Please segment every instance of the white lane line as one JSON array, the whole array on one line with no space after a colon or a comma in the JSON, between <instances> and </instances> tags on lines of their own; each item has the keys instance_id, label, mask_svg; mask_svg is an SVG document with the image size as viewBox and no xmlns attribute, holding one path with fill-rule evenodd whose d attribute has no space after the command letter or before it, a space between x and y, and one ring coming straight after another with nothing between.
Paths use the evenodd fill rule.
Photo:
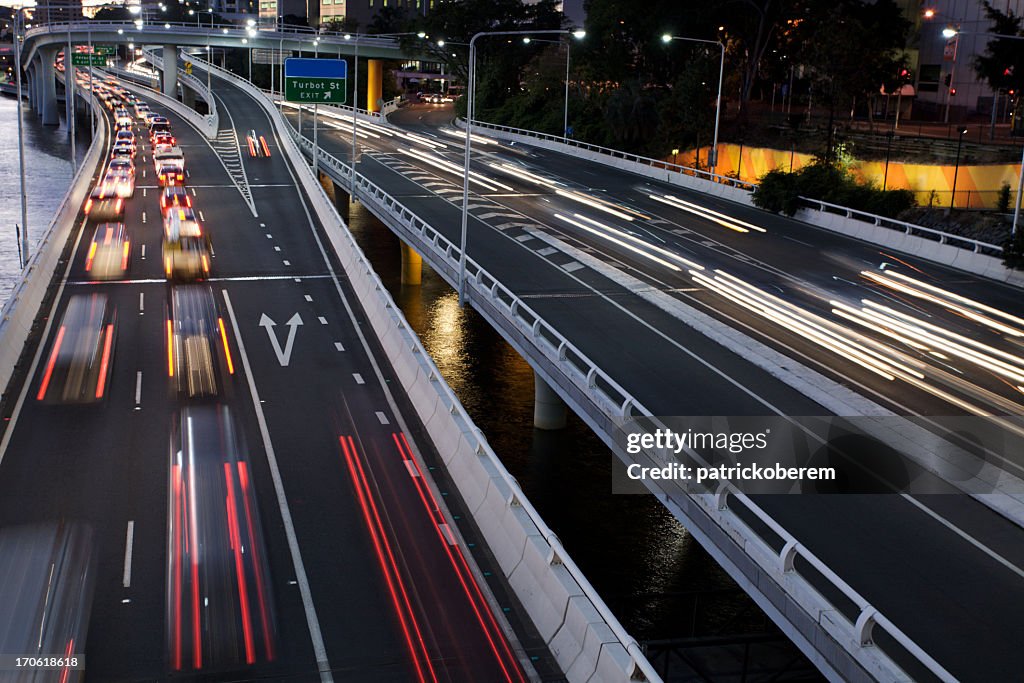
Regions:
<instances>
[{"instance_id":1,"label":"white lane line","mask_svg":"<svg viewBox=\"0 0 1024 683\"><path fill-rule=\"evenodd\" d=\"M142 177L145 178L146 176L146 170L147 169L143 168L142 173Z\"/></svg>"},{"instance_id":2,"label":"white lane line","mask_svg":"<svg viewBox=\"0 0 1024 683\"><path fill-rule=\"evenodd\" d=\"M376 415L381 424L384 425L390 424L386 414L380 411L376 411Z\"/></svg>"},{"instance_id":3,"label":"white lane line","mask_svg":"<svg viewBox=\"0 0 1024 683\"><path fill-rule=\"evenodd\" d=\"M142 193L144 199L147 195L147 189L145 188L143 188Z\"/></svg>"},{"instance_id":4,"label":"white lane line","mask_svg":"<svg viewBox=\"0 0 1024 683\"><path fill-rule=\"evenodd\" d=\"M202 210L201 211L200 209L198 213L201 220L201 221L205 222L205 218L204 214Z\"/></svg>"},{"instance_id":5,"label":"white lane line","mask_svg":"<svg viewBox=\"0 0 1024 683\"><path fill-rule=\"evenodd\" d=\"M139 292L139 315L144 315L144 292Z\"/></svg>"},{"instance_id":6,"label":"white lane line","mask_svg":"<svg viewBox=\"0 0 1024 683\"><path fill-rule=\"evenodd\" d=\"M195 186L191 186L192 193L195 198L197 195Z\"/></svg>"},{"instance_id":7,"label":"white lane line","mask_svg":"<svg viewBox=\"0 0 1024 683\"><path fill-rule=\"evenodd\" d=\"M265 228L266 227L265 223L261 223L263 222L259 223L259 224L261 228Z\"/></svg>"},{"instance_id":8,"label":"white lane line","mask_svg":"<svg viewBox=\"0 0 1024 683\"><path fill-rule=\"evenodd\" d=\"M276 252L280 252L281 251L281 247L276 245L273 247Z\"/></svg>"},{"instance_id":9,"label":"white lane line","mask_svg":"<svg viewBox=\"0 0 1024 683\"><path fill-rule=\"evenodd\" d=\"M127 525L126 540L126 546L124 560L123 585L124 589L130 587L131 581L131 569L133 548L134 532L134 521L129 521Z\"/></svg>"},{"instance_id":10,"label":"white lane line","mask_svg":"<svg viewBox=\"0 0 1024 683\"><path fill-rule=\"evenodd\" d=\"M333 683L333 677L315 607L311 595L309 583L301 556L293 522L287 502L280 473L261 402L235 313L227 290L221 290L224 299L249 387L265 450L293 564L304 608L306 619L322 683Z\"/></svg>"},{"instance_id":11,"label":"white lane line","mask_svg":"<svg viewBox=\"0 0 1024 683\"><path fill-rule=\"evenodd\" d=\"M290 266L291 264L289 260L283 260L282 263L286 266Z\"/></svg>"},{"instance_id":12,"label":"white lane line","mask_svg":"<svg viewBox=\"0 0 1024 683\"><path fill-rule=\"evenodd\" d=\"M408 473L409 471L410 476L415 478L420 476L419 473L412 460L408 459L402 460L406 466Z\"/></svg>"},{"instance_id":13,"label":"white lane line","mask_svg":"<svg viewBox=\"0 0 1024 683\"><path fill-rule=\"evenodd\" d=\"M141 217L142 221L144 224L147 222L146 213L145 211L142 211Z\"/></svg>"},{"instance_id":14,"label":"white lane line","mask_svg":"<svg viewBox=\"0 0 1024 683\"><path fill-rule=\"evenodd\" d=\"M142 378L143 374L142 371L137 371L135 393L135 400L136 410L140 409L139 407L141 403L141 396Z\"/></svg>"},{"instance_id":15,"label":"white lane line","mask_svg":"<svg viewBox=\"0 0 1024 683\"><path fill-rule=\"evenodd\" d=\"M319 322L323 325L327 325L328 323L327 319L326 318L322 316L318 316L318 318Z\"/></svg>"},{"instance_id":16,"label":"white lane line","mask_svg":"<svg viewBox=\"0 0 1024 683\"><path fill-rule=\"evenodd\" d=\"M146 245L142 243L141 248L141 260L145 260L146 258Z\"/></svg>"},{"instance_id":17,"label":"white lane line","mask_svg":"<svg viewBox=\"0 0 1024 683\"><path fill-rule=\"evenodd\" d=\"M365 384L365 380L364 379L361 375L360 373L353 373L353 377L355 380L357 384L361 385Z\"/></svg>"},{"instance_id":18,"label":"white lane line","mask_svg":"<svg viewBox=\"0 0 1024 683\"><path fill-rule=\"evenodd\" d=\"M272 239L272 234L270 233L266 233L265 235L267 239Z\"/></svg>"},{"instance_id":19,"label":"white lane line","mask_svg":"<svg viewBox=\"0 0 1024 683\"><path fill-rule=\"evenodd\" d=\"M346 350L341 342L334 342L334 347L335 345L336 350L340 352Z\"/></svg>"},{"instance_id":20,"label":"white lane line","mask_svg":"<svg viewBox=\"0 0 1024 683\"><path fill-rule=\"evenodd\" d=\"M311 296L312 295L305 294L304 297L307 302L312 302L313 300Z\"/></svg>"}]
</instances>

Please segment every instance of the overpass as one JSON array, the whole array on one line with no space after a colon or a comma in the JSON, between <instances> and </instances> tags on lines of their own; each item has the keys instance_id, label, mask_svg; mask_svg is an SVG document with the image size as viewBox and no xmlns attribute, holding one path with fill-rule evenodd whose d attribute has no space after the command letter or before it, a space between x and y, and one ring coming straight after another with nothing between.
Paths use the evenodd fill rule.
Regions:
<instances>
[{"instance_id":1,"label":"overpass","mask_svg":"<svg viewBox=\"0 0 1024 683\"><path fill-rule=\"evenodd\" d=\"M899 383L822 347L806 322L801 328L777 312L763 317L741 294L757 297L765 310L768 286L795 297L827 287L831 297L865 296L857 274L895 256L879 249L667 183L548 153L538 137L525 153L501 146L484 153L489 163L514 165L500 180L514 191L482 190L473 195L469 300L534 366L542 382L582 415L612 445L625 417L641 415L867 415L878 418L897 412L925 417L982 407L1007 411L1014 402L988 374L942 361L928 368L927 382L905 373ZM726 488L697 493L658 489L665 503L826 673L839 679L996 679L1015 659L1014 597L1021 594L1017 490L975 489L975 495L911 496L752 497ZM459 183L435 161L404 153L410 140L381 137L379 142L363 138L356 195L452 284L457 280ZM538 220L543 202L570 219L579 210L559 193L518 184L529 173L579 191L603 189L619 206L654 218L644 228L693 262L727 272L718 278L674 275L652 269L648 257L582 230L556 229L558 217ZM941 283L953 281L959 295L994 310L1016 312L1014 292L919 259L895 260ZM243 111L258 103L286 146L291 135L300 149L312 150L308 140L274 117L272 104L245 82L214 70L232 88L219 95L228 110ZM321 134L320 167L344 188L352 184L345 121L340 135ZM1019 465L1003 451L960 483L966 489L995 470L1014 472ZM771 237L752 241L748 232L723 233L721 223L764 225ZM969 324L948 299L930 314L969 330ZM882 425L910 454L918 432ZM821 312L832 299L812 296L799 300L803 313ZM950 464L917 452L917 466L933 473ZM457 136L426 138L454 144L438 156L459 152ZM670 213L656 196L675 198ZM700 393L680 393L680 386L700 387ZM781 331L764 321L788 321ZM411 273L416 259L407 251Z\"/></svg>"},{"instance_id":2,"label":"overpass","mask_svg":"<svg viewBox=\"0 0 1024 683\"><path fill-rule=\"evenodd\" d=\"M193 113L155 93L141 96L169 118L187 161L187 199L212 238L211 277L202 285L177 285L164 281L160 195L144 140L139 142L136 191L124 209L131 242L125 247L126 277L99 281L92 276L94 226L85 219L81 203L105 166L112 134L110 119L89 93L98 124L87 160L4 313L1 325L5 428L0 446L0 526L74 519L91 527L97 572L89 635L87 676L101 681L232 676L332 680L659 680L636 644L622 629L471 423L357 249L340 241L344 227L300 158L282 147L263 113L221 105L212 142ZM101 361L94 405L54 405L61 345L76 339L67 311L82 311L83 301L106 312ZM188 399L180 385L182 352L207 357L174 331L203 306L216 322L208 351L217 381L216 401ZM250 158L241 148L251 128L267 137L270 157ZM219 436L222 451L203 452Z\"/></svg>"},{"instance_id":3,"label":"overpass","mask_svg":"<svg viewBox=\"0 0 1024 683\"><path fill-rule=\"evenodd\" d=\"M886 441L905 451L909 476L927 480L926 490L950 495L749 496L726 488L700 492L653 486L661 499L824 672L837 679L991 680L1015 659L1014 637L992 634L1015 629L1013 611L1003 599L1021 592L1018 464L1010 449L988 451L991 460L970 472L970 462L922 448L938 414L1012 408L1014 397L988 375L961 365L927 368L927 382L910 373L888 379L818 343L813 324L800 326L782 315L760 316L742 294L765 300L766 286L797 299L803 315L838 307L830 301L878 294L856 281L861 271L900 264L932 282L951 282L972 302L1005 312L1018 311L1015 290L755 210L669 183L582 161L574 149L565 157L519 135L515 146L480 143L479 184L470 199L469 300L536 369L541 402L551 405L551 390L576 410L619 455L624 418L642 415L832 415L868 417ZM403 129L363 126L355 197L402 238L405 268L414 280L417 253L455 287L459 262L460 135L415 121L432 115L417 108ZM572 217L581 211L572 190L614 210L647 216L649 223L625 231L714 271L728 270L720 279L651 265L652 248L639 255L620 233L617 247L587 229L595 218L568 223L551 214ZM319 167L342 192L353 185L349 160L351 121L341 109L320 133ZM240 109L258 104L271 116L272 101L237 77L215 70ZM964 331L963 311L927 311ZM312 137L277 123L309 154ZM723 230L724 224L764 226L768 232ZM958 492L933 473L954 481L976 497ZM629 226L627 217L613 221L602 213L598 222ZM951 476L951 466L979 476ZM920 416L916 426L898 415Z\"/></svg>"}]
</instances>

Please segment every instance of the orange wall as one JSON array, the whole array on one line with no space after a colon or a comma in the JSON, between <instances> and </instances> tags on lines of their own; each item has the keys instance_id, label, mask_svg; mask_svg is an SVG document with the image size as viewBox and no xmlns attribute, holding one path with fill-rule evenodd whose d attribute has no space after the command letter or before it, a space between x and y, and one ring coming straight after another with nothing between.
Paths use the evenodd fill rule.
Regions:
<instances>
[{"instance_id":1,"label":"orange wall","mask_svg":"<svg viewBox=\"0 0 1024 683\"><path fill-rule=\"evenodd\" d=\"M1006 181L1011 186L1011 206L1015 195L1020 169L1020 164L996 164L992 165L961 165L957 174L957 193L956 206L970 208L996 208L1000 186ZM933 205L948 206L953 183L954 165L937 165L915 164L890 161L886 185L887 189L909 189L914 191L920 205L928 205L931 190L938 192ZM721 143L718 173L731 175L741 168L740 179L753 182L772 169L790 170L791 154L790 150L742 147L742 165L739 160L740 146L732 143ZM884 161L855 161L851 170L861 179L881 187L884 173ZM797 153L792 155L792 169L796 170L814 160L812 155ZM678 163L693 166L695 150L688 150L678 155ZM709 147L700 148L700 166L705 169Z\"/></svg>"}]
</instances>

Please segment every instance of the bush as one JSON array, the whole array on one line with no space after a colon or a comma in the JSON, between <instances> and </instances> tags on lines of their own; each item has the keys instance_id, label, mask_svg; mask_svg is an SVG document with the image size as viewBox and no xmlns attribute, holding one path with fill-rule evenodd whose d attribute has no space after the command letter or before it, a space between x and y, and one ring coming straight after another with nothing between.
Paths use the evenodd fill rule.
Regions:
<instances>
[{"instance_id":1,"label":"bush","mask_svg":"<svg viewBox=\"0 0 1024 683\"><path fill-rule=\"evenodd\" d=\"M759 183L754 190L752 198L754 204L758 207L774 213L783 213L789 216L793 216L799 207L798 192L796 188L796 174L773 169L759 179Z\"/></svg>"},{"instance_id":2,"label":"bush","mask_svg":"<svg viewBox=\"0 0 1024 683\"><path fill-rule=\"evenodd\" d=\"M800 196L816 199L857 210L894 218L904 211L916 205L914 194L908 190L881 190L872 185L858 183L855 178L845 171L823 161L819 160L792 173L774 170L763 176L754 192L753 201L756 206L774 212L793 216L800 207Z\"/></svg>"},{"instance_id":3,"label":"bush","mask_svg":"<svg viewBox=\"0 0 1024 683\"><path fill-rule=\"evenodd\" d=\"M1009 236L1003 244L1003 254L1004 258L1003 263L1006 267L1014 269L1024 269L1024 232L1019 231L1016 235Z\"/></svg>"},{"instance_id":4,"label":"bush","mask_svg":"<svg viewBox=\"0 0 1024 683\"><path fill-rule=\"evenodd\" d=\"M1004 182L999 191L997 202L997 211L1001 213L1008 213L1010 205L1010 185L1008 182Z\"/></svg>"}]
</instances>

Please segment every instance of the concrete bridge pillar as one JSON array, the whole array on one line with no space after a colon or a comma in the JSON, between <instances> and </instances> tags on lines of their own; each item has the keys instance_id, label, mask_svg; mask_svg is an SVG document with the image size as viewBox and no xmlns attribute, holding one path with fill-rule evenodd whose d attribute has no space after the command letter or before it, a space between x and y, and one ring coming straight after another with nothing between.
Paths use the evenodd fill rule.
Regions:
<instances>
[{"instance_id":1,"label":"concrete bridge pillar","mask_svg":"<svg viewBox=\"0 0 1024 683\"><path fill-rule=\"evenodd\" d=\"M545 430L558 430L566 427L567 415L567 407L565 403L544 379L535 371L534 373L535 395L534 428Z\"/></svg>"},{"instance_id":2,"label":"concrete bridge pillar","mask_svg":"<svg viewBox=\"0 0 1024 683\"><path fill-rule=\"evenodd\" d=\"M185 106L191 109L195 109L196 97L195 91L183 85L182 90L182 101Z\"/></svg>"},{"instance_id":3,"label":"concrete bridge pillar","mask_svg":"<svg viewBox=\"0 0 1024 683\"><path fill-rule=\"evenodd\" d=\"M40 77L40 104L42 116L42 124L47 125L56 125L60 124L56 93L56 79L54 63L58 50L56 46L50 46L39 50L40 65L39 69Z\"/></svg>"},{"instance_id":4,"label":"concrete bridge pillar","mask_svg":"<svg viewBox=\"0 0 1024 683\"><path fill-rule=\"evenodd\" d=\"M377 59L369 59L367 62L367 82L366 109L371 112L378 112L381 108L379 103L382 97L383 70L381 60Z\"/></svg>"},{"instance_id":5,"label":"concrete bridge pillar","mask_svg":"<svg viewBox=\"0 0 1024 683\"><path fill-rule=\"evenodd\" d=\"M177 62L178 48L174 45L164 45L162 54L163 58L163 72L162 91L164 95L172 98L177 99Z\"/></svg>"},{"instance_id":6,"label":"concrete bridge pillar","mask_svg":"<svg viewBox=\"0 0 1024 683\"><path fill-rule=\"evenodd\" d=\"M337 200L334 180L327 174L322 172L318 172L318 179L325 192L335 205L337 204Z\"/></svg>"},{"instance_id":7,"label":"concrete bridge pillar","mask_svg":"<svg viewBox=\"0 0 1024 683\"><path fill-rule=\"evenodd\" d=\"M422 257L405 242L401 242L401 283L404 285L420 285L422 278Z\"/></svg>"},{"instance_id":8,"label":"concrete bridge pillar","mask_svg":"<svg viewBox=\"0 0 1024 683\"><path fill-rule=\"evenodd\" d=\"M29 99L30 109L38 115L40 98L37 92L37 87L39 82L38 73L35 59L25 67L25 75L27 78L26 89Z\"/></svg>"}]
</instances>

